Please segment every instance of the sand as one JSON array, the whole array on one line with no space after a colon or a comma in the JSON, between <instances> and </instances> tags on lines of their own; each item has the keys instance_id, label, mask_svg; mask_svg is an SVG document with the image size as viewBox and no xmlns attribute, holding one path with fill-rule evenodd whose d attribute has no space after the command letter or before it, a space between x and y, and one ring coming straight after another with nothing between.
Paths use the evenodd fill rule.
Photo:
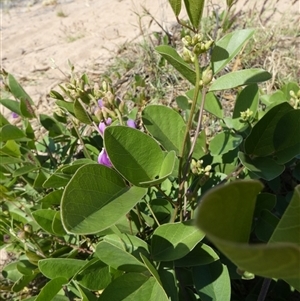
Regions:
<instances>
[{"instance_id":1,"label":"sand","mask_svg":"<svg viewBox=\"0 0 300 301\"><path fill-rule=\"evenodd\" d=\"M69 61L74 64L78 73L91 72L96 75L104 71L115 56L117 51L122 44L130 42L137 42L144 34L160 29L154 22L150 22L151 18L143 13L142 5L147 8L160 24L168 31L175 22L175 18L167 0L55 0L45 0L41 1L35 0L2 0L1 17L1 57L2 67L21 81L24 87L41 111L49 110L49 100L47 93L65 80L65 76L70 73ZM250 1L240 0L236 3L238 9L253 8L259 11L263 1ZM291 8L288 0L279 0L275 8L282 12ZM293 13L299 11L299 4L297 0L292 9ZM215 4L224 4L225 0L214 0Z\"/></svg>"}]
</instances>

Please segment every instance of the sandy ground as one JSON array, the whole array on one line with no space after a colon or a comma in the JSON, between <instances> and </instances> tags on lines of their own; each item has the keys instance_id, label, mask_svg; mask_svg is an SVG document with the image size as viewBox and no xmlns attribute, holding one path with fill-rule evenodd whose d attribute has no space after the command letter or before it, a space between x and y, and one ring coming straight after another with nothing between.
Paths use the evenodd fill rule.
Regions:
<instances>
[{"instance_id":1,"label":"sandy ground","mask_svg":"<svg viewBox=\"0 0 300 301\"><path fill-rule=\"evenodd\" d=\"M68 63L69 59L76 67L76 71L97 74L105 70L121 44L128 42L137 42L143 34L160 28L154 22L150 25L151 18L143 13L142 5L147 8L162 26L168 31L175 22L175 18L167 0L42 0L0 0L2 5L1 12L1 59L2 67L21 81L24 87L41 111L49 110L49 101L46 94L65 79L63 72L68 74L70 70ZM276 9L281 12L288 10L294 13L299 11L299 0L291 7L291 0L268 0L274 3L277 2ZM256 9L258 13L264 1L244 0L238 0L236 9ZM214 4L224 5L225 0L213 0ZM211 6L211 1L206 2Z\"/></svg>"}]
</instances>

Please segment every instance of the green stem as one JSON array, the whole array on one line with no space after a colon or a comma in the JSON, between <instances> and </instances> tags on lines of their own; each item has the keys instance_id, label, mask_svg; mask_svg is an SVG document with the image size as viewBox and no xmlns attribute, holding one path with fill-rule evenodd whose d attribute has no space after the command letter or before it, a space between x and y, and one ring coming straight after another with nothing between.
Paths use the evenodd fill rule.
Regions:
<instances>
[{"instance_id":1,"label":"green stem","mask_svg":"<svg viewBox=\"0 0 300 301\"><path fill-rule=\"evenodd\" d=\"M154 219L158 226L160 226L160 224L157 218L152 209L150 205L145 201L147 207L151 213Z\"/></svg>"},{"instance_id":2,"label":"green stem","mask_svg":"<svg viewBox=\"0 0 300 301\"><path fill-rule=\"evenodd\" d=\"M71 121L74 128L81 143L83 147L84 151L84 153L87 158L92 160L92 159L88 151L87 150L85 145L77 128L77 127L74 122L72 118L71 117Z\"/></svg>"},{"instance_id":3,"label":"green stem","mask_svg":"<svg viewBox=\"0 0 300 301\"><path fill-rule=\"evenodd\" d=\"M178 203L181 211L184 195L184 183L186 180L187 175L186 174L186 169L188 168L184 168L184 173L182 173L184 162L184 155L188 140L190 136L190 131L192 127L192 123L194 116L198 97L200 89L200 83L201 73L198 58L196 54L194 54L194 63L196 75L196 80L194 92L191 109L186 128L183 142L182 149L180 154L179 171L178 177L179 181L179 184ZM189 166L189 160L188 160L185 165L185 166Z\"/></svg>"}]
</instances>

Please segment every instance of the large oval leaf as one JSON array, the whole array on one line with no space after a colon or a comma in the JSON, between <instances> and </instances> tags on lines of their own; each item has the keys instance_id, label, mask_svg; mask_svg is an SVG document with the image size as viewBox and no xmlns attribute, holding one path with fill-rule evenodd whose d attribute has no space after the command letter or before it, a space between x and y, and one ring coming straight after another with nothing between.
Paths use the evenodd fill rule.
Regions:
<instances>
[{"instance_id":1,"label":"large oval leaf","mask_svg":"<svg viewBox=\"0 0 300 301\"><path fill-rule=\"evenodd\" d=\"M254 29L244 29L238 31L232 32L226 35L216 42L215 46L212 52L212 69L215 75L220 71L236 56L243 46L245 42L251 38L254 33Z\"/></svg>"},{"instance_id":2,"label":"large oval leaf","mask_svg":"<svg viewBox=\"0 0 300 301\"><path fill-rule=\"evenodd\" d=\"M80 260L68 258L47 258L49 259L40 260L38 263L39 269L47 278L51 279L55 279L58 275L67 279L69 279L73 277L78 271L88 263L84 260Z\"/></svg>"},{"instance_id":3,"label":"large oval leaf","mask_svg":"<svg viewBox=\"0 0 300 301\"><path fill-rule=\"evenodd\" d=\"M245 141L245 149L246 153L250 155L261 156L266 156L270 155L275 152L274 141L274 132L279 121L284 115L293 110L293 109L286 101L272 108L256 123L251 132ZM286 136L290 133L285 132Z\"/></svg>"},{"instance_id":4,"label":"large oval leaf","mask_svg":"<svg viewBox=\"0 0 300 301\"><path fill-rule=\"evenodd\" d=\"M209 148L210 151L213 156L221 155L227 153L232 150L236 148L240 145L243 140L242 136L241 136L230 131L224 131L220 133L219 133L210 141Z\"/></svg>"},{"instance_id":5,"label":"large oval leaf","mask_svg":"<svg viewBox=\"0 0 300 301\"><path fill-rule=\"evenodd\" d=\"M247 85L262 82L268 80L271 78L271 74L268 72L262 69L256 68L252 68L254 69L249 69L241 70L229 73L222 76L218 78L214 81L210 87L209 91L213 91L224 90L235 88L239 86Z\"/></svg>"},{"instance_id":6,"label":"large oval leaf","mask_svg":"<svg viewBox=\"0 0 300 301\"><path fill-rule=\"evenodd\" d=\"M204 237L204 233L198 231L194 224L194 220L190 220L182 223L166 224L162 225L155 230L152 238L151 251L152 256L153 260L158 261L172 261L183 257L191 251Z\"/></svg>"},{"instance_id":7,"label":"large oval leaf","mask_svg":"<svg viewBox=\"0 0 300 301\"><path fill-rule=\"evenodd\" d=\"M209 264L205 265L198 266L193 268L193 277L195 285L200 297L204 301L212 301L210 300L219 301L230 301L231 294L231 290L230 279L227 267L218 260Z\"/></svg>"},{"instance_id":8,"label":"large oval leaf","mask_svg":"<svg viewBox=\"0 0 300 301\"><path fill-rule=\"evenodd\" d=\"M185 62L176 51L175 49L169 46L165 45L160 45L162 46L158 46L155 48L158 53L164 58L178 71L191 83L195 85L196 80L196 76L195 72L190 66L190 65Z\"/></svg>"},{"instance_id":9,"label":"large oval leaf","mask_svg":"<svg viewBox=\"0 0 300 301\"><path fill-rule=\"evenodd\" d=\"M175 162L175 154L170 153L165 156L158 143L154 139L138 130L129 127L121 126L110 126L104 130L104 144L109 157L113 165L128 181L137 186L148 186L153 185L153 180L156 184L163 181L166 177L172 173Z\"/></svg>"},{"instance_id":10,"label":"large oval leaf","mask_svg":"<svg viewBox=\"0 0 300 301\"><path fill-rule=\"evenodd\" d=\"M150 105L145 108L142 113L142 117L143 123L146 128L155 139L168 151L174 150L178 156L181 151L182 149L182 145L184 138L184 133L185 123L182 117L174 110L168 107L160 105Z\"/></svg>"},{"instance_id":11,"label":"large oval leaf","mask_svg":"<svg viewBox=\"0 0 300 301\"><path fill-rule=\"evenodd\" d=\"M288 282L290 281L300 291L300 278L299 274L300 252L298 233L300 216L295 209L300 207L300 198L298 197L289 205L297 216L292 219L289 230L295 231L296 240L291 237L286 239L282 242L275 239L276 243L253 245L247 244L248 239L252 223L252 217L257 195L263 186L257 181L235 181L224 186L220 186L211 190L203 197L197 213L196 223L207 235L210 240L234 263L241 269L268 278L282 278ZM273 235L276 237L276 228Z\"/></svg>"},{"instance_id":12,"label":"large oval leaf","mask_svg":"<svg viewBox=\"0 0 300 301\"><path fill-rule=\"evenodd\" d=\"M96 254L99 259L104 262L108 265L116 269L125 271L130 272L142 272L147 269L141 261L140 254L143 254L147 257L149 257L148 247L147 243L137 237L126 234L119 236L115 234L110 235L106 235L103 241L98 244L96 248Z\"/></svg>"},{"instance_id":13,"label":"large oval leaf","mask_svg":"<svg viewBox=\"0 0 300 301\"><path fill-rule=\"evenodd\" d=\"M66 278L62 277L58 277L49 281L41 290L38 296L36 297L35 301L50 301L55 300L54 298L61 289L63 285L67 283L68 282Z\"/></svg>"},{"instance_id":14,"label":"large oval leaf","mask_svg":"<svg viewBox=\"0 0 300 301\"><path fill-rule=\"evenodd\" d=\"M147 189L136 187L127 187L121 176L113 170L105 166L96 164L90 165L86 165L77 170L73 177L66 187L62 198L61 209L62 221L65 228L68 232L79 234L87 234L99 232L115 224L121 217L126 215L144 195Z\"/></svg>"},{"instance_id":15,"label":"large oval leaf","mask_svg":"<svg viewBox=\"0 0 300 301\"><path fill-rule=\"evenodd\" d=\"M119 277L108 286L103 292L100 297L99 301L112 301L110 300L119 301L167 301L169 300L165 292L153 276L149 278L143 274L135 273L128 273Z\"/></svg>"}]
</instances>

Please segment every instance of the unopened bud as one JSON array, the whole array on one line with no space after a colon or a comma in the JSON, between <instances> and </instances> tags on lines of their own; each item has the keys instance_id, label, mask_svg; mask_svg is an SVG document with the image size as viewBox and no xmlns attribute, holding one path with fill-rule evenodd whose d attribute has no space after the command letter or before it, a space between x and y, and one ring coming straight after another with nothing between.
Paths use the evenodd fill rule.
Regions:
<instances>
[{"instance_id":1,"label":"unopened bud","mask_svg":"<svg viewBox=\"0 0 300 301\"><path fill-rule=\"evenodd\" d=\"M210 83L213 77L213 73L211 69L209 68L207 69L203 72L202 79L204 85L206 85Z\"/></svg>"},{"instance_id":2,"label":"unopened bud","mask_svg":"<svg viewBox=\"0 0 300 301\"><path fill-rule=\"evenodd\" d=\"M212 40L210 40L206 42L204 46L205 50L209 50L213 44L215 42Z\"/></svg>"},{"instance_id":3,"label":"unopened bud","mask_svg":"<svg viewBox=\"0 0 300 301\"><path fill-rule=\"evenodd\" d=\"M188 63L192 63L193 61L193 56L191 52L191 51L186 48L183 48L183 50L182 57L184 61Z\"/></svg>"},{"instance_id":4,"label":"unopened bud","mask_svg":"<svg viewBox=\"0 0 300 301\"><path fill-rule=\"evenodd\" d=\"M191 46L192 40L191 36L187 35L183 38L182 37L182 41L184 45L184 46L189 47L187 46Z\"/></svg>"}]
</instances>

